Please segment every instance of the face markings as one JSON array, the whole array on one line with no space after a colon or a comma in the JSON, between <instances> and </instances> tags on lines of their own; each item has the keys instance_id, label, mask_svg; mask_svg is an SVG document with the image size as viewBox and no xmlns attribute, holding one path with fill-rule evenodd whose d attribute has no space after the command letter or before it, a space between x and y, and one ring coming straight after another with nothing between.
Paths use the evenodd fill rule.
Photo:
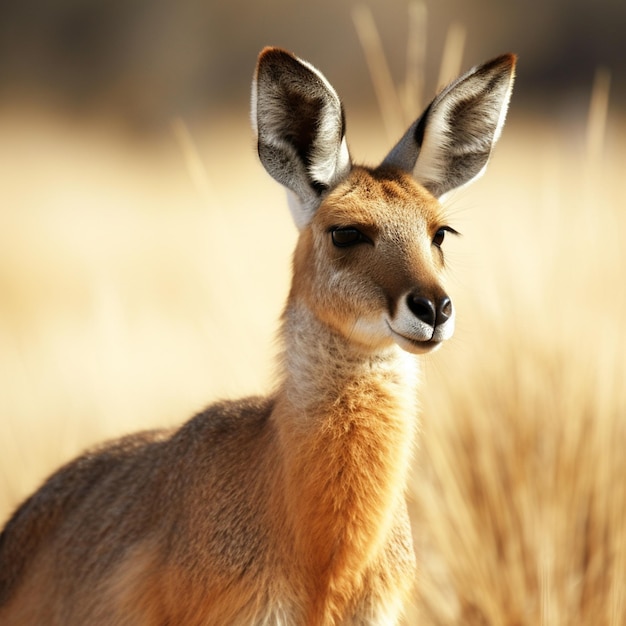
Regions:
<instances>
[{"instance_id":1,"label":"face markings","mask_svg":"<svg viewBox=\"0 0 626 626\"><path fill-rule=\"evenodd\" d=\"M323 224L329 230L335 227L361 227L366 231L386 231L391 238L399 238L400 233L414 230L419 224L424 224L427 230L437 229L446 224L437 200L409 175L394 169L382 168L373 170L356 166L348 179L329 194L320 207L314 220L319 224Z\"/></svg>"},{"instance_id":2,"label":"face markings","mask_svg":"<svg viewBox=\"0 0 626 626\"><path fill-rule=\"evenodd\" d=\"M355 255L359 254L366 255L380 249L380 264L404 265L417 249L429 248L433 260L439 267L443 266L442 246L447 232L457 233L446 222L439 202L410 176L392 169L369 170L365 168L356 168L350 178L331 193L320 208L315 220L316 230L330 233L329 238L339 248L352 248ZM348 260L350 251L344 250L335 255L338 260ZM394 246L399 254L394 253Z\"/></svg>"}]
</instances>

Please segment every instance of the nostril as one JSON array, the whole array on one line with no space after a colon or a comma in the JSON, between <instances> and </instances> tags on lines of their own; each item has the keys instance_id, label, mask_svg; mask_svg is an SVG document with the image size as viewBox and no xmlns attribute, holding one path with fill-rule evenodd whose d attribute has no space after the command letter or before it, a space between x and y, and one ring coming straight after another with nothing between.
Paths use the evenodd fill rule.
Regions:
<instances>
[{"instance_id":1,"label":"nostril","mask_svg":"<svg viewBox=\"0 0 626 626\"><path fill-rule=\"evenodd\" d=\"M432 301L424 297L412 294L409 294L407 298L407 304L412 313L420 320L433 328L435 325L437 314L435 307Z\"/></svg>"},{"instance_id":2,"label":"nostril","mask_svg":"<svg viewBox=\"0 0 626 626\"><path fill-rule=\"evenodd\" d=\"M451 316L453 311L453 307L450 298L446 296L438 303L436 319L437 324L441 324L448 320Z\"/></svg>"}]
</instances>

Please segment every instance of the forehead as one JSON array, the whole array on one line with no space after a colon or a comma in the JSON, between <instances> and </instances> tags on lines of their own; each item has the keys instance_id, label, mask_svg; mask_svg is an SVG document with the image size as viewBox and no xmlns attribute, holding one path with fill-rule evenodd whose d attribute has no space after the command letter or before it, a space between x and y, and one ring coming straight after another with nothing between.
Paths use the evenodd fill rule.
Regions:
<instances>
[{"instance_id":1,"label":"forehead","mask_svg":"<svg viewBox=\"0 0 626 626\"><path fill-rule=\"evenodd\" d=\"M410 223L415 224L420 223L425 224L440 223L443 219L441 205L431 194L408 174L399 170L375 170L355 166L346 180L329 194L318 210L317 220L325 226L354 225L361 224L382 228L386 224Z\"/></svg>"}]
</instances>

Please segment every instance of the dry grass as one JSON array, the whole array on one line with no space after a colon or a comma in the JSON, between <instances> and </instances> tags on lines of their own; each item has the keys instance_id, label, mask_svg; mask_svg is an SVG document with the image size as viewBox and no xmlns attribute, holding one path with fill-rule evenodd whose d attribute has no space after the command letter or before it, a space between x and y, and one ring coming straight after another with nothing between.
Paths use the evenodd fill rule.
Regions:
<instances>
[{"instance_id":1,"label":"dry grass","mask_svg":"<svg viewBox=\"0 0 626 626\"><path fill-rule=\"evenodd\" d=\"M424 624L625 624L626 563L624 520L626 516L626 370L624 361L626 298L624 288L626 217L621 210L624 121L610 119L609 142L597 149L591 164L586 159L584 118L571 135L560 131L553 118L545 122L513 115L485 179L449 202L451 221L465 236L449 244L450 290L456 299L460 320L456 339L426 362L424 388L423 431L410 492L421 571L411 623L419 616ZM106 128L51 120L33 112L0 111L0 206L0 516L4 518L53 468L96 440L147 426L178 422L219 395L240 395L262 389L271 378L272 335L287 286L289 254L295 238L282 193L256 163L245 112L213 120L190 133L178 123L171 138L155 145L133 145ZM389 147L379 122L347 112L354 154L375 160ZM191 179L184 158L194 161Z\"/></svg>"},{"instance_id":2,"label":"dry grass","mask_svg":"<svg viewBox=\"0 0 626 626\"><path fill-rule=\"evenodd\" d=\"M591 165L586 158L581 128L578 153L565 151L564 138L555 136L548 127L509 128L481 194L489 203L488 213L467 211L468 226L462 257L471 264L460 293L460 326L456 341L427 372L421 450L411 487L416 538L422 566L415 612L420 624L616 625L626 623L626 455L626 296L624 290L626 218L620 210L618 167L625 145Z\"/></svg>"}]
</instances>

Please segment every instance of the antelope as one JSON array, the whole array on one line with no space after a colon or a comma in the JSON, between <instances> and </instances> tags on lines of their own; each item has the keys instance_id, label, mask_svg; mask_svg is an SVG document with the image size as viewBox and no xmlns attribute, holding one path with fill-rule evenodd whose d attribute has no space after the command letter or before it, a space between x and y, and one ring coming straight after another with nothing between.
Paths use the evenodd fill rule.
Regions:
<instances>
[{"instance_id":1,"label":"antelope","mask_svg":"<svg viewBox=\"0 0 626 626\"><path fill-rule=\"evenodd\" d=\"M442 89L377 168L353 165L346 141L343 105L333 87L317 69L280 48L266 48L260 53L252 86L252 118L260 160L269 174L287 189L288 203L299 234L293 258L293 278L280 326L281 351L275 388L266 396L216 403L175 430L158 430L130 435L87 452L58 470L11 516L0 537L0 623L4 625L279 626L396 625L415 578L416 565L405 494L418 418L418 355L433 351L454 334L455 309L442 284L444 237L453 231L438 199L482 174L505 121L517 57L509 53L476 67Z\"/></svg>"}]
</instances>

